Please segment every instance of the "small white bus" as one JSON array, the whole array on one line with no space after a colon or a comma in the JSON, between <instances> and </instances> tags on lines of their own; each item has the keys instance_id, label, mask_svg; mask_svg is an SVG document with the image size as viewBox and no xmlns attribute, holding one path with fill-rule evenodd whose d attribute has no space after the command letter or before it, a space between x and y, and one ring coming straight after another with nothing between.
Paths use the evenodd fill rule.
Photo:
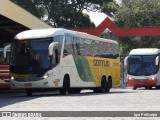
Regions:
<instances>
[{"instance_id":1,"label":"small white bus","mask_svg":"<svg viewBox=\"0 0 160 120\"><path fill-rule=\"evenodd\" d=\"M154 87L155 87L159 88L160 84L160 72L159 65L160 49L154 48L140 48L138 49L133 49L125 59L125 65L127 69L127 74L128 86L133 86L134 91L137 87L145 87L147 89Z\"/></svg>"}]
</instances>

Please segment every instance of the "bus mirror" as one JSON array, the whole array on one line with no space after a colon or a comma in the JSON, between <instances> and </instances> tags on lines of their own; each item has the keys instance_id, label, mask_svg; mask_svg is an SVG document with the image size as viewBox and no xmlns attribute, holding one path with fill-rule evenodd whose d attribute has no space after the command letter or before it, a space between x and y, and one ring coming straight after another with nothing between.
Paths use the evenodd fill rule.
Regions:
<instances>
[{"instance_id":1,"label":"bus mirror","mask_svg":"<svg viewBox=\"0 0 160 120\"><path fill-rule=\"evenodd\" d=\"M6 60L7 55L7 51L11 46L11 44L10 44L6 46L5 46L3 51L3 55Z\"/></svg>"},{"instance_id":2,"label":"bus mirror","mask_svg":"<svg viewBox=\"0 0 160 120\"><path fill-rule=\"evenodd\" d=\"M158 65L159 63L159 56L157 56L155 60L155 65Z\"/></svg>"},{"instance_id":3,"label":"bus mirror","mask_svg":"<svg viewBox=\"0 0 160 120\"><path fill-rule=\"evenodd\" d=\"M128 55L126 58L125 56L124 63L125 68L127 65Z\"/></svg>"},{"instance_id":4,"label":"bus mirror","mask_svg":"<svg viewBox=\"0 0 160 120\"><path fill-rule=\"evenodd\" d=\"M49 46L48 48L49 56L53 55L53 50L58 44L58 42L52 42Z\"/></svg>"}]
</instances>

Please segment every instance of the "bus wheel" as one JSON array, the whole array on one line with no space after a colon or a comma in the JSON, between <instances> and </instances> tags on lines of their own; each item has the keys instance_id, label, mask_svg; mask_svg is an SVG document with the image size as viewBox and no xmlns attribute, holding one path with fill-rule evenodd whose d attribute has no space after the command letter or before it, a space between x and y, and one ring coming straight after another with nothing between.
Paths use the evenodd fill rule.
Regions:
<instances>
[{"instance_id":1,"label":"bus wheel","mask_svg":"<svg viewBox=\"0 0 160 120\"><path fill-rule=\"evenodd\" d=\"M77 88L70 88L69 92L68 90L69 94L76 94L80 93L81 89Z\"/></svg>"},{"instance_id":2,"label":"bus wheel","mask_svg":"<svg viewBox=\"0 0 160 120\"><path fill-rule=\"evenodd\" d=\"M156 89L160 89L160 86L156 86Z\"/></svg>"},{"instance_id":3,"label":"bus wheel","mask_svg":"<svg viewBox=\"0 0 160 120\"><path fill-rule=\"evenodd\" d=\"M101 88L100 89L102 93L106 92L108 88L107 82L105 78L106 77L102 77L101 84Z\"/></svg>"},{"instance_id":4,"label":"bus wheel","mask_svg":"<svg viewBox=\"0 0 160 120\"><path fill-rule=\"evenodd\" d=\"M148 90L152 89L152 86L146 86L145 89L149 89Z\"/></svg>"},{"instance_id":5,"label":"bus wheel","mask_svg":"<svg viewBox=\"0 0 160 120\"><path fill-rule=\"evenodd\" d=\"M95 93L100 93L101 92L100 88L94 88L93 91Z\"/></svg>"},{"instance_id":6,"label":"bus wheel","mask_svg":"<svg viewBox=\"0 0 160 120\"><path fill-rule=\"evenodd\" d=\"M110 76L108 79L106 92L109 92L112 87L112 78Z\"/></svg>"},{"instance_id":7,"label":"bus wheel","mask_svg":"<svg viewBox=\"0 0 160 120\"><path fill-rule=\"evenodd\" d=\"M70 89L70 85L69 76L65 76L64 79L63 83L63 87L61 88L60 89L60 93L61 95L65 95L69 90Z\"/></svg>"},{"instance_id":8,"label":"bus wheel","mask_svg":"<svg viewBox=\"0 0 160 120\"><path fill-rule=\"evenodd\" d=\"M148 85L147 87L146 85L145 89L149 89Z\"/></svg>"},{"instance_id":9,"label":"bus wheel","mask_svg":"<svg viewBox=\"0 0 160 120\"><path fill-rule=\"evenodd\" d=\"M28 96L32 96L32 90L26 90L26 95Z\"/></svg>"},{"instance_id":10,"label":"bus wheel","mask_svg":"<svg viewBox=\"0 0 160 120\"><path fill-rule=\"evenodd\" d=\"M135 86L134 85L133 90L136 90L138 88Z\"/></svg>"}]
</instances>

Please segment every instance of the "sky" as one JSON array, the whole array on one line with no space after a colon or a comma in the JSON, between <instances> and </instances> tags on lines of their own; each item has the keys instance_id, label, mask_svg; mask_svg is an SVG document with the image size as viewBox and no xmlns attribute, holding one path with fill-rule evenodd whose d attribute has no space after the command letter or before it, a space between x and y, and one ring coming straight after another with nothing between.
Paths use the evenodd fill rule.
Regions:
<instances>
[{"instance_id":1,"label":"sky","mask_svg":"<svg viewBox=\"0 0 160 120\"><path fill-rule=\"evenodd\" d=\"M94 22L97 27L107 16L106 14L98 12L88 12L85 10L82 12L89 14L91 21ZM117 3L121 3L121 0L116 0Z\"/></svg>"}]
</instances>

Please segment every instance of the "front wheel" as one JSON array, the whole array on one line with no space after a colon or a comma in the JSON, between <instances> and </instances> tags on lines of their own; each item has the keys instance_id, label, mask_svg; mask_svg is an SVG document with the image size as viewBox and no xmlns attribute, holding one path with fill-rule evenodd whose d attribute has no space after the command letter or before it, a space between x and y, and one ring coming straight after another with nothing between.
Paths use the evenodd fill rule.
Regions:
<instances>
[{"instance_id":1,"label":"front wheel","mask_svg":"<svg viewBox=\"0 0 160 120\"><path fill-rule=\"evenodd\" d=\"M79 94L81 91L81 89L77 88L69 88L71 89L67 92L70 94Z\"/></svg>"},{"instance_id":2,"label":"front wheel","mask_svg":"<svg viewBox=\"0 0 160 120\"><path fill-rule=\"evenodd\" d=\"M70 88L70 84L69 77L66 76L64 79L63 83L63 87L61 88L60 89L60 93L61 95L65 95L69 90Z\"/></svg>"},{"instance_id":3,"label":"front wheel","mask_svg":"<svg viewBox=\"0 0 160 120\"><path fill-rule=\"evenodd\" d=\"M134 85L133 90L136 90L138 88L135 86Z\"/></svg>"},{"instance_id":4,"label":"front wheel","mask_svg":"<svg viewBox=\"0 0 160 120\"><path fill-rule=\"evenodd\" d=\"M160 85L155 87L157 88L155 89L160 89Z\"/></svg>"},{"instance_id":5,"label":"front wheel","mask_svg":"<svg viewBox=\"0 0 160 120\"><path fill-rule=\"evenodd\" d=\"M148 90L152 89L152 86L146 86L145 89L149 89Z\"/></svg>"},{"instance_id":6,"label":"front wheel","mask_svg":"<svg viewBox=\"0 0 160 120\"><path fill-rule=\"evenodd\" d=\"M28 96L32 96L32 90L26 90L26 95Z\"/></svg>"}]
</instances>

